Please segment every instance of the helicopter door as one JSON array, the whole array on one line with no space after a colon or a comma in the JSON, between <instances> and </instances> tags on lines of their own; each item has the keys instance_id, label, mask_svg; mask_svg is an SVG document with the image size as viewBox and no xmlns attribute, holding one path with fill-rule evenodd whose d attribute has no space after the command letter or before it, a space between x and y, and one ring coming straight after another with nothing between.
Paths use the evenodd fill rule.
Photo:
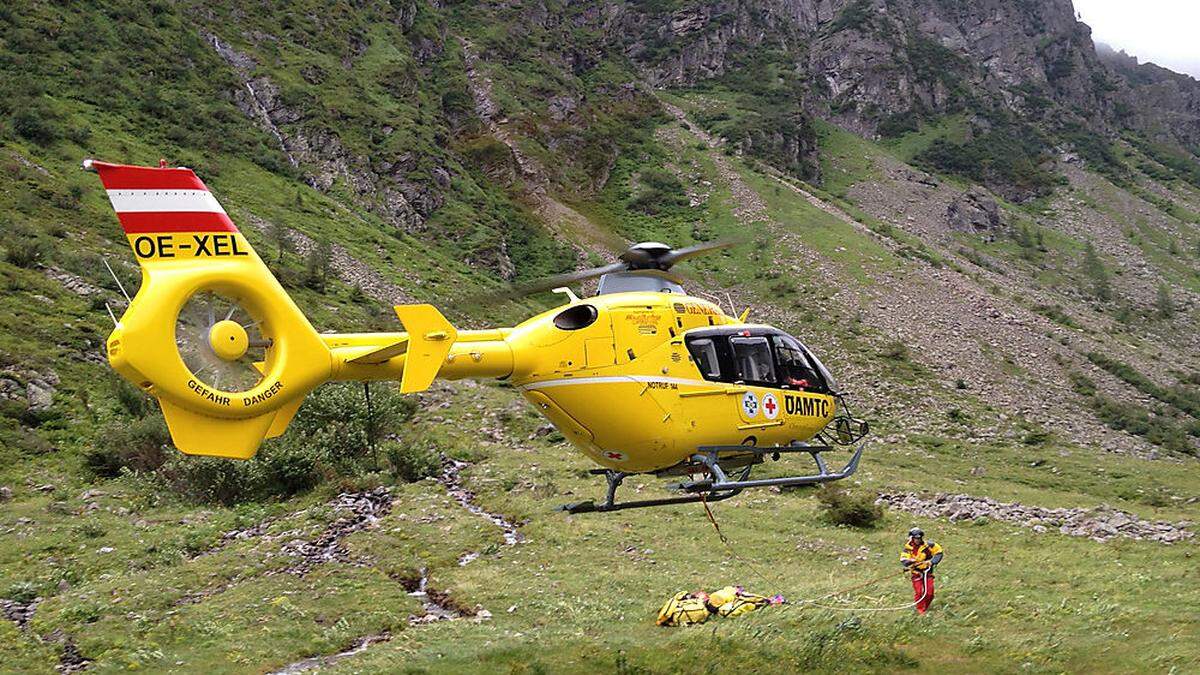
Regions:
<instances>
[{"instance_id":1,"label":"helicopter door","mask_svg":"<svg viewBox=\"0 0 1200 675\"><path fill-rule=\"evenodd\" d=\"M778 386L775 365L770 346L766 337L757 336L753 337L734 336L730 338L730 345L732 349L735 379L744 383L770 387Z\"/></svg>"},{"instance_id":2,"label":"helicopter door","mask_svg":"<svg viewBox=\"0 0 1200 675\"><path fill-rule=\"evenodd\" d=\"M722 381L722 372L717 343L711 338L688 339L687 346L690 354L700 373L705 379L715 381Z\"/></svg>"},{"instance_id":3,"label":"helicopter door","mask_svg":"<svg viewBox=\"0 0 1200 675\"><path fill-rule=\"evenodd\" d=\"M799 341L785 334L774 334L770 337L775 349L780 384L783 388L820 393L827 393L829 389L828 383L821 370L816 367L808 352Z\"/></svg>"}]
</instances>

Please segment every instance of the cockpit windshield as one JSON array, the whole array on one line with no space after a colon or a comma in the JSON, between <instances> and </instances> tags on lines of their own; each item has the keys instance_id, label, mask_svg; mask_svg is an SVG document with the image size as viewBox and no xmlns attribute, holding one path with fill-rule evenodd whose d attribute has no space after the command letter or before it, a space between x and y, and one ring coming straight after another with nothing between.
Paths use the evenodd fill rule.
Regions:
<instances>
[{"instance_id":1,"label":"cockpit windshield","mask_svg":"<svg viewBox=\"0 0 1200 675\"><path fill-rule=\"evenodd\" d=\"M778 334L771 336L780 370L782 383L800 389L808 389L822 380L815 368L811 364L802 345L793 337L783 334Z\"/></svg>"}]
</instances>

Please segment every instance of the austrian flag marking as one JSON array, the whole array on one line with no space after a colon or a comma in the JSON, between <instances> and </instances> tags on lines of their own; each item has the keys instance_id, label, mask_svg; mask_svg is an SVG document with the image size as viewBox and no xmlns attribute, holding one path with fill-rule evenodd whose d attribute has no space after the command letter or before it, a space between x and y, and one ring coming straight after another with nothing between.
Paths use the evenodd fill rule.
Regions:
<instances>
[{"instance_id":1,"label":"austrian flag marking","mask_svg":"<svg viewBox=\"0 0 1200 675\"><path fill-rule=\"evenodd\" d=\"M190 168L156 168L120 165L88 160L84 167L98 172L122 227L128 235L155 233L198 232L238 232L224 210L204 184Z\"/></svg>"}]
</instances>

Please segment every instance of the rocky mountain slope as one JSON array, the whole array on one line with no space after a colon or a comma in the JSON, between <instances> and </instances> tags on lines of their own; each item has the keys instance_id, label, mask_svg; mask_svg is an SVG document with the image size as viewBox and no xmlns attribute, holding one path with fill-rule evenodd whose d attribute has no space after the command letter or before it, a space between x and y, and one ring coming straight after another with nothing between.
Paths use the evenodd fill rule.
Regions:
<instances>
[{"instance_id":1,"label":"rocky mountain slope","mask_svg":"<svg viewBox=\"0 0 1200 675\"><path fill-rule=\"evenodd\" d=\"M151 668L190 671L461 669L673 671L740 666L889 670L971 662L981 670L1181 669L1198 667L1200 599L1193 584L1200 417L1200 87L1194 79L1095 48L1068 1L823 0L456 3L415 0L293 3L287 12L240 0L10 4L0 8L0 204L3 208L0 323L0 601L3 662L18 670ZM156 408L109 373L101 344L124 301L105 261L132 293L138 275L103 193L77 163L84 156L140 163L167 161L195 167L320 330L396 329L392 302L435 302L463 327L516 321L555 300L541 296L484 308L471 305L478 292L608 259L627 241L691 242L738 234L747 244L690 266L696 292L799 335L826 360L878 438L854 486L889 507L884 528L863 531L828 524L808 492L749 495L715 509L727 533L773 573L764 579L724 552L701 511L682 509L610 519L562 516L552 506L594 494L584 463L505 386L458 383L406 400L374 387L378 418L366 425L360 389L330 386L307 403L295 428L249 463L183 459L167 447ZM801 609L718 626L719 655L700 665L682 655L712 652L711 632L652 634L648 623L660 600L680 587L741 582L809 599L889 571L897 534L917 521L950 548L945 614L917 626L900 614ZM875 605L903 602L892 588ZM871 601L844 596L841 610Z\"/></svg>"}]
</instances>

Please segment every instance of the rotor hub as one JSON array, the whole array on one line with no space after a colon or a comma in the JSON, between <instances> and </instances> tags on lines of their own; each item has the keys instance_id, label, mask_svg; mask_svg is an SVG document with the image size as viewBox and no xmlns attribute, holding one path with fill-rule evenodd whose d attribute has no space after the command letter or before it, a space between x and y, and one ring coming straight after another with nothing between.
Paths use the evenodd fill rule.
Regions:
<instances>
[{"instance_id":1,"label":"rotor hub","mask_svg":"<svg viewBox=\"0 0 1200 675\"><path fill-rule=\"evenodd\" d=\"M247 351L249 347L249 337L244 327L236 321L227 319L216 322L210 329L208 338L210 346L215 354L220 358L227 361L234 361L241 358Z\"/></svg>"}]
</instances>

